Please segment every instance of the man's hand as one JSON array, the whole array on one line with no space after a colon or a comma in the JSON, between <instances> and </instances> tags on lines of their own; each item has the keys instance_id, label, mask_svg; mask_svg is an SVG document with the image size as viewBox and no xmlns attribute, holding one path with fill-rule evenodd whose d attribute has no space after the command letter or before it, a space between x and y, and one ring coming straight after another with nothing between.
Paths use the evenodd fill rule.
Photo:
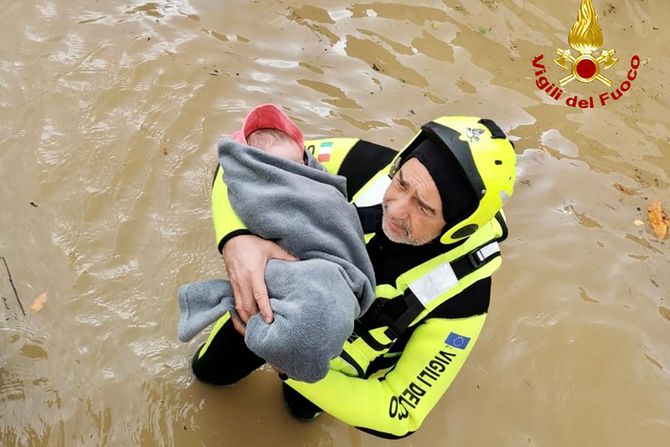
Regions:
<instances>
[{"instance_id":1,"label":"man's hand","mask_svg":"<svg viewBox=\"0 0 670 447\"><path fill-rule=\"evenodd\" d=\"M245 325L250 317L260 311L267 324L273 322L273 313L269 303L269 299L264 279L265 268L269 259L280 259L290 261L299 260L291 255L274 242L266 240L254 235L238 235L226 242L223 248L223 257L230 282L232 286L236 310L242 321L237 320L233 315L233 323L236 330L244 335Z\"/></svg>"}]
</instances>

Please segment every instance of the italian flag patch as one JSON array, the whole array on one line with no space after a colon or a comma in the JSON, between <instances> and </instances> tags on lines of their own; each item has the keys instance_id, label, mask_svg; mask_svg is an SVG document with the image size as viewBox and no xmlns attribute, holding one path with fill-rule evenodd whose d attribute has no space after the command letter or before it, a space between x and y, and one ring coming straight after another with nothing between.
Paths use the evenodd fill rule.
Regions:
<instances>
[{"instance_id":1,"label":"italian flag patch","mask_svg":"<svg viewBox=\"0 0 670 447\"><path fill-rule=\"evenodd\" d=\"M330 159L330 154L333 146L333 142L323 142L319 144L318 152L318 156L317 158L319 162L328 162Z\"/></svg>"}]
</instances>

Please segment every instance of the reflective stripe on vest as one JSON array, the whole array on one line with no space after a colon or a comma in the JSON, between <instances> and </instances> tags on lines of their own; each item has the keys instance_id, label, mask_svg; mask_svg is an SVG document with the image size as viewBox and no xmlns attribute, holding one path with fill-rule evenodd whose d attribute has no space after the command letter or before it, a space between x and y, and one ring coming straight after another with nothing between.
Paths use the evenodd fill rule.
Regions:
<instances>
[{"instance_id":1,"label":"reflective stripe on vest","mask_svg":"<svg viewBox=\"0 0 670 447\"><path fill-rule=\"evenodd\" d=\"M414 294L425 309L428 304L444 293L458 284L458 278L450 262L445 262L422 277L410 283L408 287ZM468 254L468 259L472 264L473 268L477 268L493 255L501 253L497 241L494 241L477 250Z\"/></svg>"}]
</instances>

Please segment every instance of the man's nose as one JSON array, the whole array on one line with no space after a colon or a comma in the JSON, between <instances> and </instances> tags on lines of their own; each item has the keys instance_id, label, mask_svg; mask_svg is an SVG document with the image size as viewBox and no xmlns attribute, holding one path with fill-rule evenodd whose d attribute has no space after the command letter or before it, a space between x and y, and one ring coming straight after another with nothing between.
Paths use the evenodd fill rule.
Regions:
<instances>
[{"instance_id":1,"label":"man's nose","mask_svg":"<svg viewBox=\"0 0 670 447\"><path fill-rule=\"evenodd\" d=\"M388 207L390 216L396 220L406 220L409 214L410 201L408 197L401 196L396 198L388 204Z\"/></svg>"}]
</instances>

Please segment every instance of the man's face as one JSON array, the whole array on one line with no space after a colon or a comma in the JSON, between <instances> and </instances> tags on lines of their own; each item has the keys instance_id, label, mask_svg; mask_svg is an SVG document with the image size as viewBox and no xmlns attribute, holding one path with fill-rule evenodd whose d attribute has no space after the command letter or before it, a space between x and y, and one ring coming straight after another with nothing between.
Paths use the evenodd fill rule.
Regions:
<instances>
[{"instance_id":1,"label":"man's face","mask_svg":"<svg viewBox=\"0 0 670 447\"><path fill-rule=\"evenodd\" d=\"M382 229L385 235L393 242L417 246L426 244L440 235L446 223L443 218L441 198L434 182L428 171L418 159L412 158L405 162L394 176L383 197L383 214Z\"/></svg>"}]
</instances>

